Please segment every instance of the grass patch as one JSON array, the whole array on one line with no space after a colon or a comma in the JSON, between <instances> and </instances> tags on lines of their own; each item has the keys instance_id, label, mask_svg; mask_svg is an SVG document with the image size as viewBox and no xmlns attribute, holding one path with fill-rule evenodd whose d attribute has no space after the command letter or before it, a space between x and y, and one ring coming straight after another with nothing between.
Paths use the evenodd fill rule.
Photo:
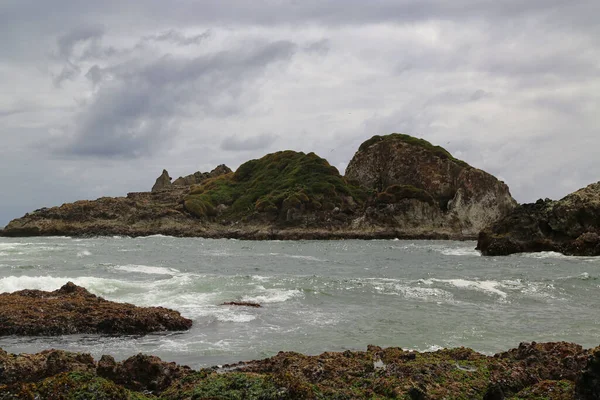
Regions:
<instances>
[{"instance_id":1,"label":"grass patch","mask_svg":"<svg viewBox=\"0 0 600 400\"><path fill-rule=\"evenodd\" d=\"M339 174L338 170L322 158L313 153L307 154L288 150L270 154L258 159L249 161L241 165L236 172L211 179L193 188L185 200L186 209L197 217L209 217L215 215L215 207L221 204L228 206L226 213L233 217L240 217L258 213L267 213L283 215L288 209L321 210L325 207L330 208L342 205L346 196L352 197L356 203L363 204L367 197L367 191L349 183Z\"/></svg>"}]
</instances>

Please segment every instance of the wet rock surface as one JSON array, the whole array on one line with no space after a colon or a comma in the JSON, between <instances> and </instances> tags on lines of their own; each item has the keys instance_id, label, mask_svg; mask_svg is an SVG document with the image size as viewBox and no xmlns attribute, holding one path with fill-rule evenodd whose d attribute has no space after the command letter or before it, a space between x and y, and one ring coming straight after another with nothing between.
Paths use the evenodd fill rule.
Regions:
<instances>
[{"instance_id":1,"label":"wet rock surface","mask_svg":"<svg viewBox=\"0 0 600 400\"><path fill-rule=\"evenodd\" d=\"M68 281L62 288L51 292L36 290L23 290L11 293L0 293L0 335L50 336L81 333L124 334L143 334L152 332L188 330L193 322L181 316L179 312L160 307L138 307L125 303L117 303L105 300Z\"/></svg>"},{"instance_id":2,"label":"wet rock surface","mask_svg":"<svg viewBox=\"0 0 600 400\"><path fill-rule=\"evenodd\" d=\"M447 349L426 353L421 353L395 348L368 347L367 351L328 352L315 356L283 351L271 358L197 371L160 360L156 357L139 354L119 363L109 356L103 356L97 363L88 355L53 350L31 355L12 355L0 351L0 399L163 399L168 400L191 399L408 399L473 399L490 400L499 399L560 400L575 399L590 400L599 398L599 372L600 348L586 350L575 344L563 342L539 343L521 343L518 348L491 356L482 355L468 348Z\"/></svg>"},{"instance_id":3,"label":"wet rock surface","mask_svg":"<svg viewBox=\"0 0 600 400\"><path fill-rule=\"evenodd\" d=\"M600 182L590 185L573 193L558 201L540 199L536 203L520 205L505 217L499 220L479 233L477 249L485 255L506 255L522 252L555 251L568 255L591 256L600 256Z\"/></svg>"}]
</instances>

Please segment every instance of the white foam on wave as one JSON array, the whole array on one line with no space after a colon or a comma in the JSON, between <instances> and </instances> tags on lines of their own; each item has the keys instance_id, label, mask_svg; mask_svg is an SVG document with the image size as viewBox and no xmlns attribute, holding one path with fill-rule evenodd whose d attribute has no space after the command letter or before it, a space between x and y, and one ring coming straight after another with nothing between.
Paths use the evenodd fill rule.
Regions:
<instances>
[{"instance_id":1,"label":"white foam on wave","mask_svg":"<svg viewBox=\"0 0 600 400\"><path fill-rule=\"evenodd\" d=\"M444 248L440 250L441 253L445 255L456 256L476 256L480 257L481 253L477 250L469 248L460 247L458 248Z\"/></svg>"},{"instance_id":2,"label":"white foam on wave","mask_svg":"<svg viewBox=\"0 0 600 400\"><path fill-rule=\"evenodd\" d=\"M545 251L547 252L526 253L522 253L518 255L519 257L530 258L540 259L559 258L557 259L571 258L571 256L567 256L563 254L557 252Z\"/></svg>"},{"instance_id":3,"label":"white foam on wave","mask_svg":"<svg viewBox=\"0 0 600 400\"><path fill-rule=\"evenodd\" d=\"M178 274L181 272L174 268L160 267L143 265L129 264L127 265L119 265L112 267L113 270L122 271L128 273L140 273L144 274L167 275L173 275Z\"/></svg>"},{"instance_id":4,"label":"white foam on wave","mask_svg":"<svg viewBox=\"0 0 600 400\"><path fill-rule=\"evenodd\" d=\"M507 293L498 289L498 287L502 287L502 283L500 282L490 280L478 281L474 280L458 279L437 279L433 278L428 280L423 280L423 283L428 284L435 282L446 284L462 289L467 289L479 291L489 294L494 294L499 296L504 299L507 297Z\"/></svg>"},{"instance_id":5,"label":"white foam on wave","mask_svg":"<svg viewBox=\"0 0 600 400\"><path fill-rule=\"evenodd\" d=\"M87 256L91 256L92 254L91 252L87 250L84 250L77 253L77 257L82 258Z\"/></svg>"},{"instance_id":6,"label":"white foam on wave","mask_svg":"<svg viewBox=\"0 0 600 400\"><path fill-rule=\"evenodd\" d=\"M293 298L302 296L302 291L295 289L267 289L262 286L257 286L257 288L260 292L259 294L251 295L247 295L242 297L242 301L246 302L263 303L275 303L284 302Z\"/></svg>"},{"instance_id":7,"label":"white foam on wave","mask_svg":"<svg viewBox=\"0 0 600 400\"><path fill-rule=\"evenodd\" d=\"M281 253L269 253L270 256L279 256L287 258L298 259L306 260L311 261L324 262L327 260L320 259L316 257L312 256L297 255Z\"/></svg>"},{"instance_id":8,"label":"white foam on wave","mask_svg":"<svg viewBox=\"0 0 600 400\"><path fill-rule=\"evenodd\" d=\"M160 234L153 234L155 235L141 236L135 238L138 239L143 239L160 238L173 238L173 236L171 236Z\"/></svg>"},{"instance_id":9,"label":"white foam on wave","mask_svg":"<svg viewBox=\"0 0 600 400\"><path fill-rule=\"evenodd\" d=\"M454 301L452 293L438 288L430 288L408 285L400 283L394 283L392 284L384 281L374 286L375 290L383 294L399 295L409 299L428 301L432 301L438 303L449 303Z\"/></svg>"}]
</instances>

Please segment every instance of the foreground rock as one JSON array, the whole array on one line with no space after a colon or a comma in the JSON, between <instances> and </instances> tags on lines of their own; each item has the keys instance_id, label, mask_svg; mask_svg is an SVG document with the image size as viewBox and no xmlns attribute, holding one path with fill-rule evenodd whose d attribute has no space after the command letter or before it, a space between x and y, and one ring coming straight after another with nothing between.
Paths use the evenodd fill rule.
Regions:
<instances>
[{"instance_id":1,"label":"foreground rock","mask_svg":"<svg viewBox=\"0 0 600 400\"><path fill-rule=\"evenodd\" d=\"M539 200L533 204L525 204L518 207L511 213L484 230L479 235L477 249L485 255L505 255L522 252L554 251L569 255L592 256L600 255L600 182L590 185L573 193L558 201L546 200Z\"/></svg>"},{"instance_id":2,"label":"foreground rock","mask_svg":"<svg viewBox=\"0 0 600 400\"><path fill-rule=\"evenodd\" d=\"M0 379L0 399L163 399L167 400L212 399L409 399L474 399L485 400L502 399L591 400L600 398L600 349L586 350L575 344L560 342L556 343L522 343L518 348L491 356L482 355L467 348L460 348L421 353L395 348L368 347L367 351L328 352L313 357L291 352L282 352L268 359L197 371L162 361L158 358L139 354L121 362L116 362L108 355L96 363L89 355L52 350L32 355L13 355L0 351L0 365L4 366Z\"/></svg>"},{"instance_id":3,"label":"foreground rock","mask_svg":"<svg viewBox=\"0 0 600 400\"><path fill-rule=\"evenodd\" d=\"M125 197L81 201L56 207L40 209L12 221L0 232L1 236L29 236L52 235L81 236L113 235L142 236L157 234L176 236L195 236L215 238L268 239L376 239L399 238L424 239L474 239L480 230L509 213L516 205L506 185L492 176L453 157L444 149L408 135L393 134L385 136L376 136L362 144L349 165L346 177L317 154L291 151L281 151L244 163L234 172L222 164L209 173L198 172L172 181L165 169L150 192L130 193Z\"/></svg>"},{"instance_id":4,"label":"foreground rock","mask_svg":"<svg viewBox=\"0 0 600 400\"><path fill-rule=\"evenodd\" d=\"M111 302L92 294L85 289L69 282L58 290L51 292L36 290L26 290L0 294L0 335L21 335L34 336L41 335L48 336L83 333L100 334L144 334L152 332L188 330L193 322L181 316L179 312L160 307L137 307L131 304Z\"/></svg>"}]
</instances>

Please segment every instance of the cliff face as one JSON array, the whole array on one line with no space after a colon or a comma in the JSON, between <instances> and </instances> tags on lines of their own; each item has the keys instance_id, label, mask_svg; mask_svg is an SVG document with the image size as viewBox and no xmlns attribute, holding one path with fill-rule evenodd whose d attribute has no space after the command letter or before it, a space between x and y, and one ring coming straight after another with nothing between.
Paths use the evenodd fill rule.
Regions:
<instances>
[{"instance_id":1,"label":"cliff face","mask_svg":"<svg viewBox=\"0 0 600 400\"><path fill-rule=\"evenodd\" d=\"M555 251L570 255L600 255L600 182L590 185L573 193L558 201L547 200L539 200L533 204L524 204L518 207L508 215L485 229L479 234L478 249L485 255L505 255L522 252L549 251Z\"/></svg>"},{"instance_id":2,"label":"cliff face","mask_svg":"<svg viewBox=\"0 0 600 400\"><path fill-rule=\"evenodd\" d=\"M378 192L377 202L388 206L379 209L384 213L383 218L391 215L399 224L407 226L428 226L434 229L442 229L467 235L475 235L486 226L506 215L516 206L516 202L511 196L507 185L486 172L472 167L462 161L455 158L443 148L435 146L424 140L401 134L393 134L385 136L376 136L362 144L348 166L346 172L346 178L374 191Z\"/></svg>"},{"instance_id":3,"label":"cliff face","mask_svg":"<svg viewBox=\"0 0 600 400\"><path fill-rule=\"evenodd\" d=\"M37 210L11 222L0 234L7 236L42 235L124 235L133 236L159 234L182 236L227 237L254 239L407 238L472 239L481 229L507 214L515 205L506 185L490 175L454 158L445 149L406 135L392 134L384 137L377 136L364 143L349 164L346 177L324 159L313 153L306 154L292 151L281 151L244 163L234 172L222 165L207 173L195 173L172 182L166 169L158 179L151 192L131 193L124 197L82 201L46 209Z\"/></svg>"}]
</instances>

